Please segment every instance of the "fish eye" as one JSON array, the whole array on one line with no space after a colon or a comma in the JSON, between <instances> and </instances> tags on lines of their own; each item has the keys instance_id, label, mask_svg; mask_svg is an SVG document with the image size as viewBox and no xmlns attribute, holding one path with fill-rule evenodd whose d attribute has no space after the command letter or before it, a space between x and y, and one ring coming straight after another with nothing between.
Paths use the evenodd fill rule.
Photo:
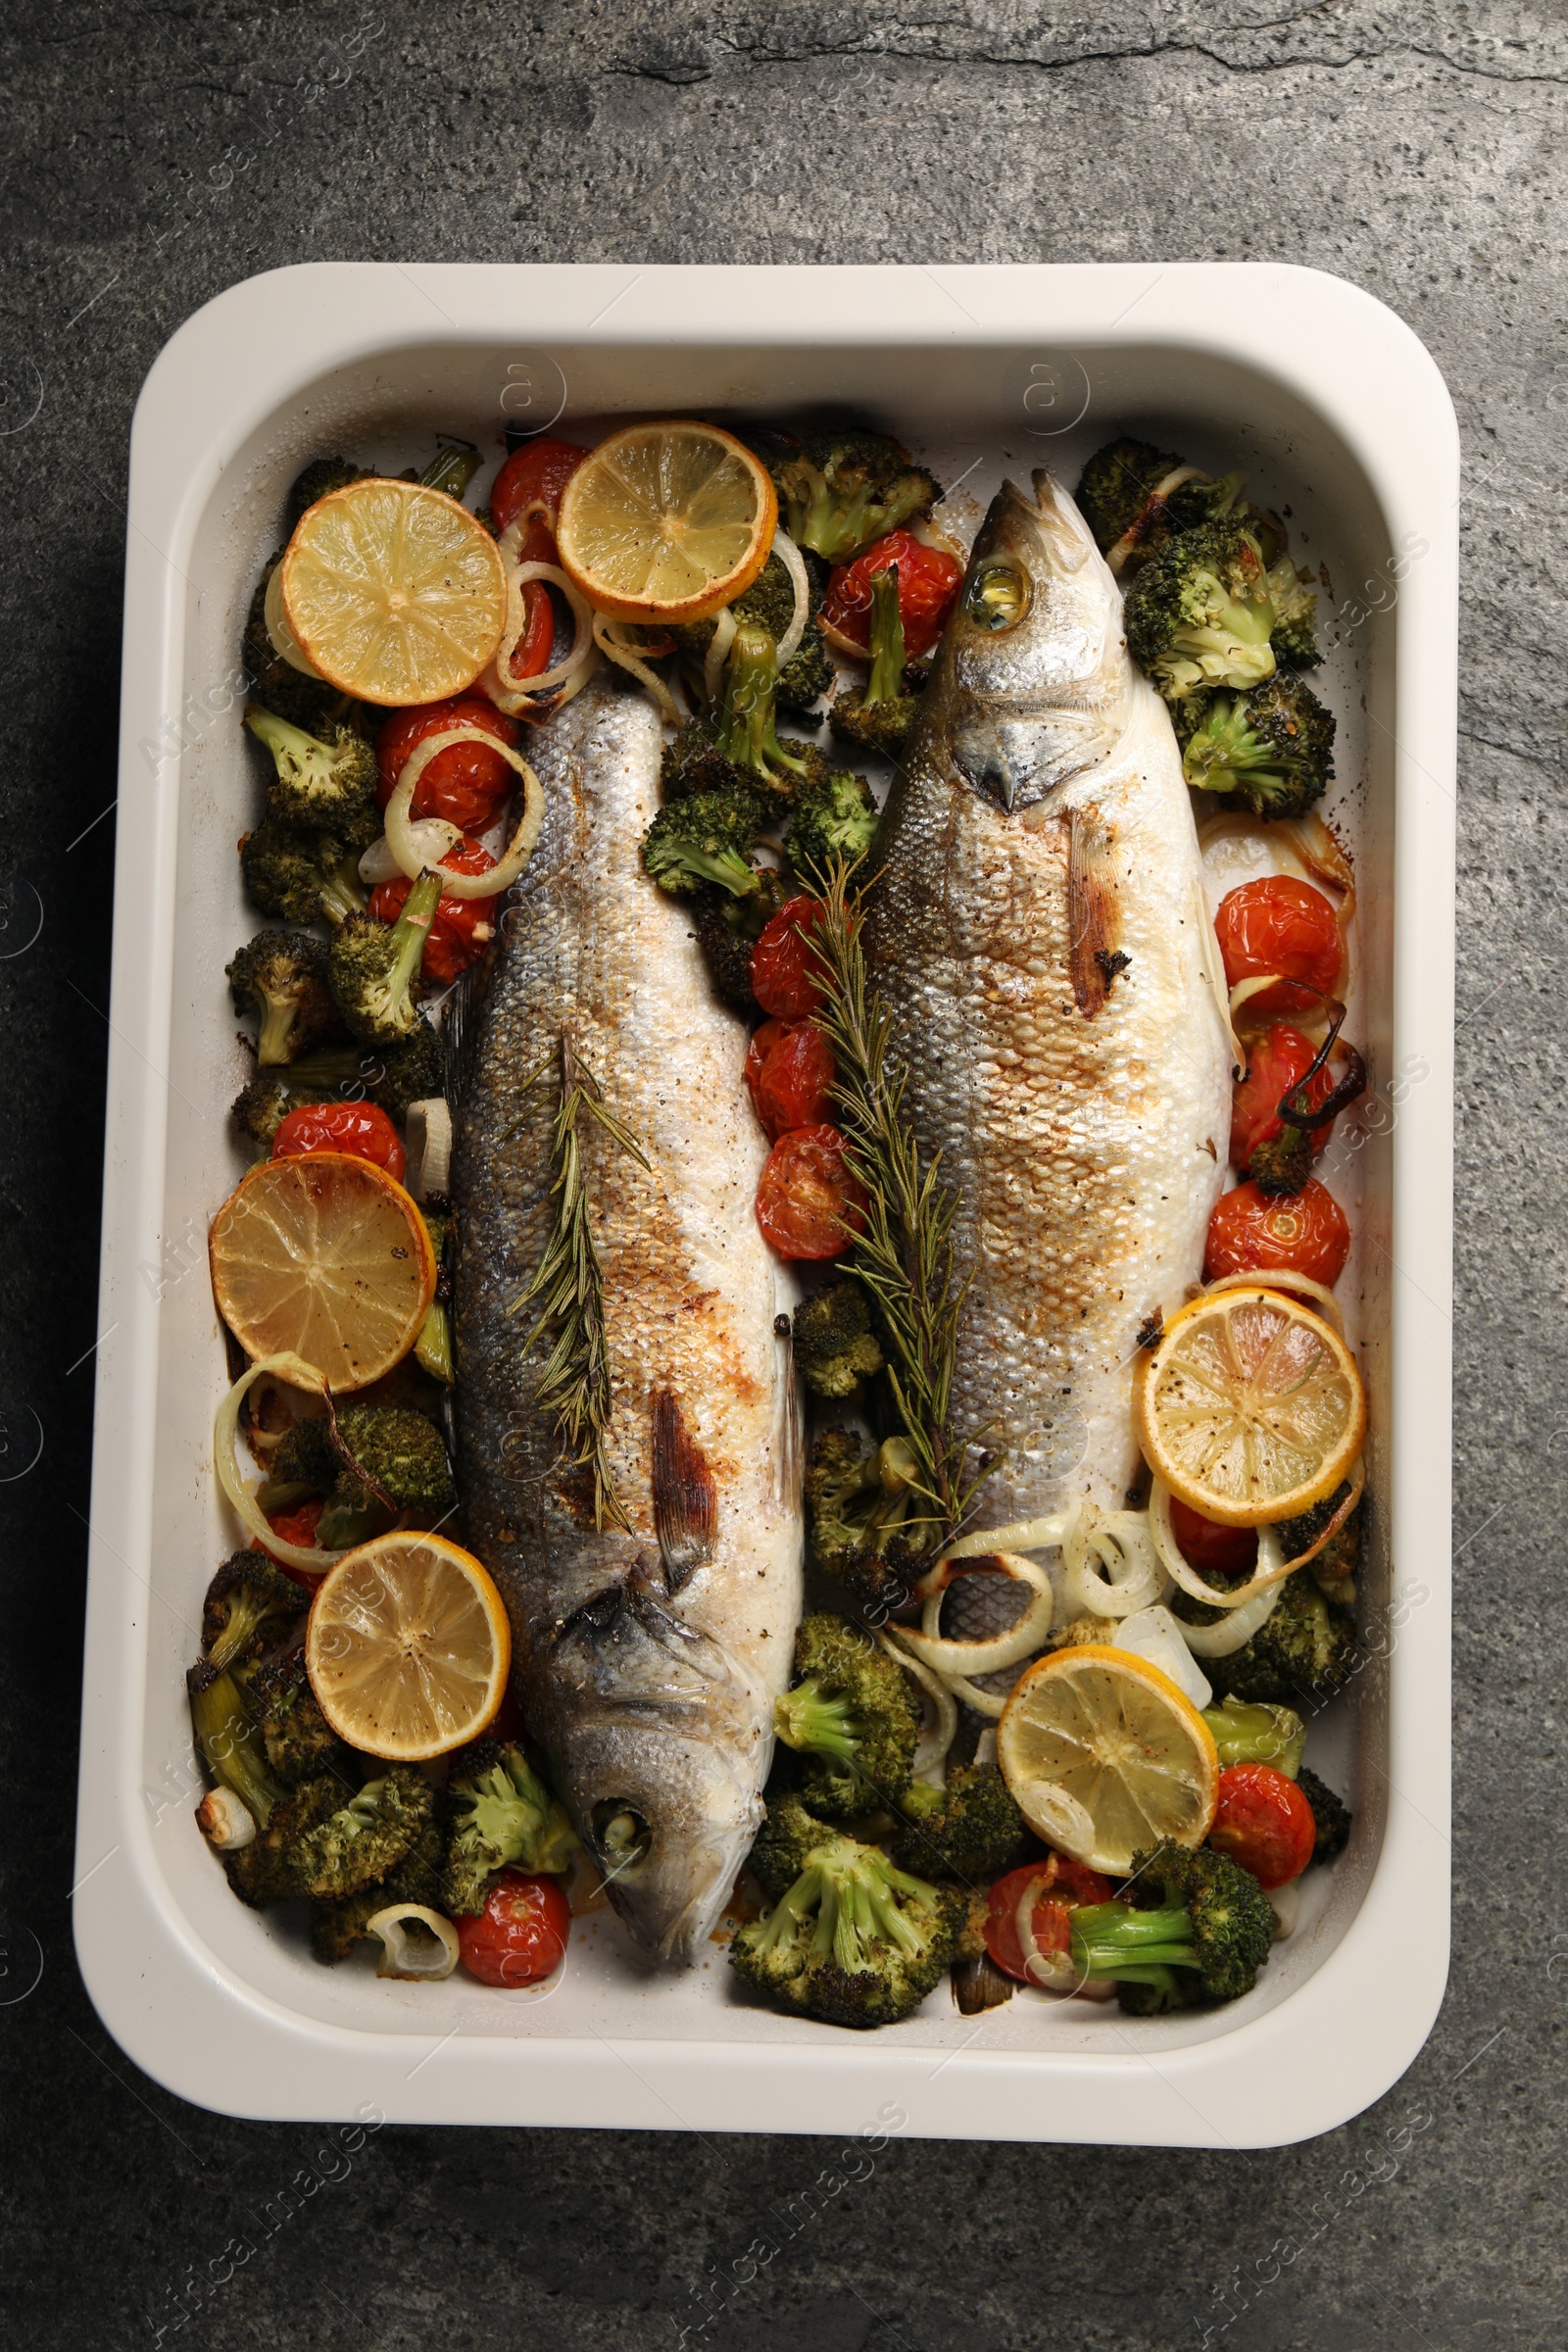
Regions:
<instances>
[{"instance_id":1,"label":"fish eye","mask_svg":"<svg viewBox=\"0 0 1568 2352\"><path fill-rule=\"evenodd\" d=\"M1029 575L1015 560L1004 556L988 559L975 572L964 595L965 615L979 628L995 635L1015 627L1026 614L1030 601Z\"/></svg>"},{"instance_id":2,"label":"fish eye","mask_svg":"<svg viewBox=\"0 0 1568 2352\"><path fill-rule=\"evenodd\" d=\"M652 1845L652 1832L646 1820L624 1800L607 1799L595 1806L591 1820L593 1839L601 1862L612 1877L623 1874L645 1858Z\"/></svg>"}]
</instances>

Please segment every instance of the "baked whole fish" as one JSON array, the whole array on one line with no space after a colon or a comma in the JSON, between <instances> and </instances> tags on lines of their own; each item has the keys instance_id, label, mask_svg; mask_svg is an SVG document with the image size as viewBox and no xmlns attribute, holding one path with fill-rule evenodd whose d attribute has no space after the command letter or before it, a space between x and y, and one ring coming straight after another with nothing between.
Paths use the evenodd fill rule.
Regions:
<instances>
[{"instance_id":1,"label":"baked whole fish","mask_svg":"<svg viewBox=\"0 0 1568 2352\"><path fill-rule=\"evenodd\" d=\"M492 972L467 1044L454 1165L458 1447L469 1541L502 1589L514 1629L515 1680L530 1734L548 1754L560 1792L609 1879L611 1900L640 1945L657 1958L690 1961L709 1937L758 1829L772 1743L772 1701L787 1684L801 1601L803 1537L789 1343L775 1336L775 1272L753 1208L765 1150L743 1091L744 1030L714 1000L687 915L641 869L640 839L659 803L660 718L647 699L592 685L536 741L547 810L539 843L504 915ZM612 1396L607 1467L630 1527L595 1526L592 1476L562 1467L558 1429L534 1397L550 1344L522 1352L539 1308L516 1304L537 1274L550 1233L563 1039L648 1161L646 1170L586 1111L575 1121L590 1222L601 1264Z\"/></svg>"},{"instance_id":2,"label":"baked whole fish","mask_svg":"<svg viewBox=\"0 0 1568 2352\"><path fill-rule=\"evenodd\" d=\"M987 1425L1006 1455L981 1491L981 1520L993 1524L1047 1514L1081 1497L1106 1511L1121 1507L1139 1462L1131 1412L1131 1367L1140 1328L1156 1309L1172 1311L1200 1270L1205 1234L1226 1162L1229 1114L1229 1043L1214 991L1195 826L1169 713L1126 654L1120 594L1072 500L1045 473L1034 475L1035 498L1005 483L984 521L884 823L865 940L870 974L894 1017L894 1053L908 1062L907 1102L921 1143L958 1192L956 1255L974 1274L961 1318L955 1389L956 1427Z\"/></svg>"}]
</instances>

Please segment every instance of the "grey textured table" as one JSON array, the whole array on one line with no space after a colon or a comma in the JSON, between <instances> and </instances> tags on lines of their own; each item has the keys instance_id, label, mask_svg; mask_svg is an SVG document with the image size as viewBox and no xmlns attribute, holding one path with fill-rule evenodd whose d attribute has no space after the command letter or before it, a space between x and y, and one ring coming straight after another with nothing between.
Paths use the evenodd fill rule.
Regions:
<instances>
[{"instance_id":1,"label":"grey textured table","mask_svg":"<svg viewBox=\"0 0 1568 2352\"><path fill-rule=\"evenodd\" d=\"M42 1979L0 2010L8 2209L2 2336L35 2349L173 2341L203 2346L398 2352L425 2347L737 2345L756 2336L816 2352L984 2352L1061 2341L1107 2352L1218 2343L1369 2352L1561 2346L1565 2334L1561 2025L1568 1976L1558 1759L1566 1377L1550 1315L1562 1306L1564 755L1564 74L1560 10L1233 0L1229 9L1105 1L1092 23L1001 0L928 0L924 8L561 4L514 11L113 6L7 12L0 311L7 700L0 977L10 1037L0 1270L6 1592L4 1881L13 1994L40 1951ZM1469 474L1463 642L1455 1955L1449 1999L1419 2062L1376 2109L1319 2142L1255 2156L890 2144L867 2179L825 2199L805 2194L835 2151L824 2141L384 2130L222 2280L237 2207L264 2208L315 2158L317 2132L234 2124L185 2107L138 2075L99 2028L73 1970L69 1895L113 830L115 694L127 423L140 378L174 326L225 284L294 259L1000 260L1288 258L1348 274L1406 317L1444 367L1461 415ZM756 2239L778 2249L733 2297L712 2291Z\"/></svg>"}]
</instances>

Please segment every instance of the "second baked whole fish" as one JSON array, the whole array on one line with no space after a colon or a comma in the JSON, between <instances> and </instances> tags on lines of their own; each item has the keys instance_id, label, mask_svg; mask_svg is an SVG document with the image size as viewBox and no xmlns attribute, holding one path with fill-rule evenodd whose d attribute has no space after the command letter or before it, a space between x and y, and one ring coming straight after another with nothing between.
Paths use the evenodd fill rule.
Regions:
<instances>
[{"instance_id":1,"label":"second baked whole fish","mask_svg":"<svg viewBox=\"0 0 1568 2352\"><path fill-rule=\"evenodd\" d=\"M507 908L485 1001L474 1018L453 1170L460 1254L456 1298L459 1453L470 1543L503 1591L514 1634L514 1677L527 1720L624 1923L651 1956L689 1961L703 1948L759 1827L772 1744L772 1702L787 1683L801 1603L802 1528L789 1343L775 1334L775 1272L753 1208L765 1148L742 1087L743 1028L713 998L687 913L642 871L640 839L658 805L661 724L649 701L592 685L536 741L547 810L538 847ZM564 1073L601 1094L648 1163L644 1168L585 1107L574 1122L587 1220L600 1262L611 1391L605 1465L629 1526L596 1525L592 1473L562 1467L558 1427L534 1396L560 1322L523 1357L541 1301L525 1304L556 1219L554 1132Z\"/></svg>"},{"instance_id":2,"label":"second baked whole fish","mask_svg":"<svg viewBox=\"0 0 1568 2352\"><path fill-rule=\"evenodd\" d=\"M894 1017L894 1058L908 1062L907 1102L920 1141L960 1195L954 1239L959 1267L974 1273L961 1319L955 1389L956 1426L989 1431L1006 1455L981 1490L981 1520L993 1524L1046 1514L1079 1500L1119 1509L1137 1469L1130 1375L1139 1331L1157 1310L1172 1311L1200 1271L1205 1231L1225 1171L1229 1116L1229 1040L1213 989L1194 818L1168 711L1126 653L1120 594L1072 500L1045 473L1035 474L1035 497L1004 484L983 524L883 826L865 939L870 974Z\"/></svg>"}]
</instances>

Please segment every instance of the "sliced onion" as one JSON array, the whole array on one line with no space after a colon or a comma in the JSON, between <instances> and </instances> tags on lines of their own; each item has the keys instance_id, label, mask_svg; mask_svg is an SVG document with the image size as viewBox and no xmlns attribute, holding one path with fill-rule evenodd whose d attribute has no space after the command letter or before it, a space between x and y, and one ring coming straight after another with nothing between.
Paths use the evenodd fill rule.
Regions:
<instances>
[{"instance_id":1,"label":"sliced onion","mask_svg":"<svg viewBox=\"0 0 1568 2352\"><path fill-rule=\"evenodd\" d=\"M453 1125L449 1106L444 1096L417 1100L409 1106L406 1116L407 1166L405 1180L407 1188L416 1200L424 1200L433 1195L444 1196L449 1190L451 1156L453 1146Z\"/></svg>"},{"instance_id":2,"label":"sliced onion","mask_svg":"<svg viewBox=\"0 0 1568 2352\"><path fill-rule=\"evenodd\" d=\"M442 897L466 900L497 896L511 885L525 867L541 830L545 807L543 791L532 768L516 752L477 726L467 725L444 730L421 741L405 763L385 811L386 839L403 874L414 880L425 869L409 812L416 786L430 760L455 743L476 740L499 755L522 778L523 808L510 845L497 864L481 874L466 874L439 867Z\"/></svg>"},{"instance_id":3,"label":"sliced onion","mask_svg":"<svg viewBox=\"0 0 1568 2352\"><path fill-rule=\"evenodd\" d=\"M1212 1626L1198 1626L1176 1618L1183 1641L1195 1656L1205 1658L1224 1657L1245 1645L1269 1618L1283 1591L1283 1582L1275 1581Z\"/></svg>"},{"instance_id":4,"label":"sliced onion","mask_svg":"<svg viewBox=\"0 0 1568 2352\"><path fill-rule=\"evenodd\" d=\"M289 1386L326 1396L326 1383L318 1371L292 1350L257 1360L232 1386L219 1406L214 1429L215 1465L222 1492L246 1527L279 1562L319 1575L345 1555L341 1550L303 1546L283 1540L271 1529L241 1473L236 1447L240 1407L254 1383L270 1374Z\"/></svg>"},{"instance_id":5,"label":"sliced onion","mask_svg":"<svg viewBox=\"0 0 1568 2352\"><path fill-rule=\"evenodd\" d=\"M1240 1272L1214 1279L1203 1286L1201 1295L1205 1296L1236 1288L1279 1289L1293 1296L1301 1295L1314 1299L1338 1335L1344 1337L1344 1319L1337 1300L1329 1287L1314 1278L1284 1269L1259 1268Z\"/></svg>"},{"instance_id":6,"label":"sliced onion","mask_svg":"<svg viewBox=\"0 0 1568 2352\"><path fill-rule=\"evenodd\" d=\"M994 1729L988 1727L977 1739L973 1761L977 1765L997 1763L997 1735Z\"/></svg>"},{"instance_id":7,"label":"sliced onion","mask_svg":"<svg viewBox=\"0 0 1568 2352\"><path fill-rule=\"evenodd\" d=\"M206 1793L196 1811L195 1817L202 1834L217 1850L223 1852L237 1851L254 1841L257 1832L256 1821L240 1797L227 1787L220 1786Z\"/></svg>"},{"instance_id":8,"label":"sliced onion","mask_svg":"<svg viewBox=\"0 0 1568 2352\"><path fill-rule=\"evenodd\" d=\"M281 585L282 563L274 566L269 579L264 601L264 625L274 652L290 665L306 676L319 680L321 674L309 661L293 632L282 602Z\"/></svg>"},{"instance_id":9,"label":"sliced onion","mask_svg":"<svg viewBox=\"0 0 1568 2352\"><path fill-rule=\"evenodd\" d=\"M1070 1511L996 1528L971 1531L949 1544L937 1564L1002 1551L1016 1553L1054 1547L1062 1543L1072 1515Z\"/></svg>"},{"instance_id":10,"label":"sliced onion","mask_svg":"<svg viewBox=\"0 0 1568 2352\"><path fill-rule=\"evenodd\" d=\"M1076 1972L1069 1952L1050 1954L1043 1952L1033 1932L1033 1912L1038 1897L1054 1883L1055 1871L1054 1859L1050 1865L1033 1875L1025 1885L1015 1909L1014 1922L1015 1933L1022 1951L1025 1974L1028 1981L1041 1988L1056 1992L1070 1991L1076 1983Z\"/></svg>"},{"instance_id":11,"label":"sliced onion","mask_svg":"<svg viewBox=\"0 0 1568 2352\"><path fill-rule=\"evenodd\" d=\"M678 726L683 722L683 715L668 686L640 656L639 650L626 642L622 632L627 625L595 611L592 617L593 640L601 652L643 685L669 723Z\"/></svg>"},{"instance_id":12,"label":"sliced onion","mask_svg":"<svg viewBox=\"0 0 1568 2352\"><path fill-rule=\"evenodd\" d=\"M1231 1019L1228 986L1214 924L1202 887L1200 881L1196 888L1196 915L1203 975L1228 1041L1233 1078L1240 1078L1246 1066L1246 1055Z\"/></svg>"},{"instance_id":13,"label":"sliced onion","mask_svg":"<svg viewBox=\"0 0 1568 2352\"><path fill-rule=\"evenodd\" d=\"M419 868L436 867L455 845L464 838L461 828L445 819L427 817L412 821L406 829L419 860ZM371 886L395 879L406 872L384 833L363 853L359 862L360 879Z\"/></svg>"},{"instance_id":14,"label":"sliced onion","mask_svg":"<svg viewBox=\"0 0 1568 2352\"><path fill-rule=\"evenodd\" d=\"M957 1704L953 1694L939 1677L914 1656L906 1651L882 1630L877 1637L881 1645L911 1677L935 1705L937 1720L932 1732L921 1731L911 1768L914 1778L926 1775L945 1759L957 1730Z\"/></svg>"},{"instance_id":15,"label":"sliced onion","mask_svg":"<svg viewBox=\"0 0 1568 2352\"><path fill-rule=\"evenodd\" d=\"M738 627L733 609L726 607L715 617L714 631L705 658L703 686L706 703L712 704L718 697L720 681Z\"/></svg>"},{"instance_id":16,"label":"sliced onion","mask_svg":"<svg viewBox=\"0 0 1568 2352\"><path fill-rule=\"evenodd\" d=\"M999 1721L1005 1709L1011 1690L1000 1693L985 1690L971 1680L959 1674L950 1673L943 1678L952 1694L972 1710L995 1721Z\"/></svg>"},{"instance_id":17,"label":"sliced onion","mask_svg":"<svg viewBox=\"0 0 1568 2352\"><path fill-rule=\"evenodd\" d=\"M1254 997L1280 982L1286 976L1272 973L1264 975L1255 975L1238 983L1229 992L1228 1010L1233 1029L1238 1012Z\"/></svg>"},{"instance_id":18,"label":"sliced onion","mask_svg":"<svg viewBox=\"0 0 1568 2352\"><path fill-rule=\"evenodd\" d=\"M1155 1603L1161 1594L1160 1557L1151 1536L1148 1513L1123 1510L1101 1520L1086 1512L1080 1514L1064 1541L1065 1581L1068 1597L1080 1612L1105 1617L1122 1619ZM1113 1581L1104 1572L1120 1563L1125 1572Z\"/></svg>"},{"instance_id":19,"label":"sliced onion","mask_svg":"<svg viewBox=\"0 0 1568 2352\"><path fill-rule=\"evenodd\" d=\"M992 1672L1018 1663L1038 1649L1051 1628L1054 1606L1054 1589L1048 1574L1021 1556L1002 1551L961 1562L939 1562L913 1590L925 1601L920 1632L901 1627L900 1637L922 1661L944 1676L969 1677ZM991 1567L1031 1588L1035 1597L1019 1621L1000 1635L979 1641L951 1640L940 1636L942 1593L956 1576L974 1572Z\"/></svg>"},{"instance_id":20,"label":"sliced onion","mask_svg":"<svg viewBox=\"0 0 1568 2352\"><path fill-rule=\"evenodd\" d=\"M378 1936L385 1947L377 1965L377 1977L414 1981L440 1981L452 1975L458 1964L461 1950L458 1935L451 1922L426 1905L404 1902L390 1905L371 1915L366 1924L368 1933ZM405 1934L406 1922L418 1921L438 1938L439 1950L432 1952L426 1942L416 1942Z\"/></svg>"},{"instance_id":21,"label":"sliced onion","mask_svg":"<svg viewBox=\"0 0 1568 2352\"><path fill-rule=\"evenodd\" d=\"M498 652L479 681L480 689L509 715L521 715L536 710L539 695L564 682L590 657L592 609L587 599L559 565L539 561L515 562L532 511L526 508L508 527L498 544L507 577L507 615ZM514 677L509 664L526 626L526 606L522 587L540 579L561 591L574 617L573 645L564 661L522 681Z\"/></svg>"},{"instance_id":22,"label":"sliced onion","mask_svg":"<svg viewBox=\"0 0 1568 2352\"><path fill-rule=\"evenodd\" d=\"M1298 1923L1300 1904L1300 1884L1298 1878L1276 1887L1265 1890L1275 1914L1274 1940L1281 1941L1287 1939L1295 1931Z\"/></svg>"},{"instance_id":23,"label":"sliced onion","mask_svg":"<svg viewBox=\"0 0 1568 2352\"><path fill-rule=\"evenodd\" d=\"M809 612L809 582L803 557L788 533L779 527L775 531L772 548L789 572L794 592L794 609L789 626L777 644L776 664L780 671L798 651L803 639Z\"/></svg>"},{"instance_id":24,"label":"sliced onion","mask_svg":"<svg viewBox=\"0 0 1568 2352\"><path fill-rule=\"evenodd\" d=\"M1178 488L1193 480L1207 482L1213 479L1202 468L1191 465L1179 466L1168 473L1155 486L1138 516L1107 553L1106 564L1113 575L1119 575L1129 556L1140 543L1141 535L1137 527L1150 508L1156 502L1163 502Z\"/></svg>"},{"instance_id":25,"label":"sliced onion","mask_svg":"<svg viewBox=\"0 0 1568 2352\"><path fill-rule=\"evenodd\" d=\"M1170 1511L1170 1494L1157 1479L1152 1482L1147 1518L1153 1546L1162 1565L1184 1591L1206 1605L1231 1612L1277 1584L1301 1561L1281 1559L1279 1542L1268 1527L1258 1527L1259 1560L1264 1563L1250 1581L1226 1592L1209 1586L1185 1557L1176 1539Z\"/></svg>"}]
</instances>

